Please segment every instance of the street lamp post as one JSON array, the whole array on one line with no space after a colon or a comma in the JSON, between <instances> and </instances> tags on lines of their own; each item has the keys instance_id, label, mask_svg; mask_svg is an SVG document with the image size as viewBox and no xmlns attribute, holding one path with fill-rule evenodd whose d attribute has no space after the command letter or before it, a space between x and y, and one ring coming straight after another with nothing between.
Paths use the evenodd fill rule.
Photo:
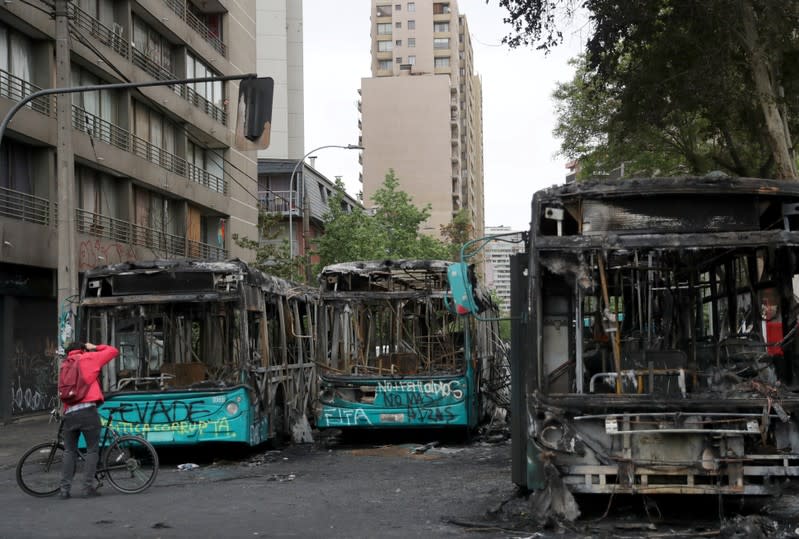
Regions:
<instances>
[{"instance_id":1,"label":"street lamp post","mask_svg":"<svg viewBox=\"0 0 799 539\"><path fill-rule=\"evenodd\" d=\"M349 144L347 145L324 145L316 148L306 153L296 164L293 169L290 177L289 194L289 199L288 203L289 207L289 231L290 253L290 260L293 260L294 256L293 225L293 195L295 180L295 175L297 170L307 157L316 152L322 149L333 148L364 150L363 146L357 145Z\"/></svg>"}]
</instances>

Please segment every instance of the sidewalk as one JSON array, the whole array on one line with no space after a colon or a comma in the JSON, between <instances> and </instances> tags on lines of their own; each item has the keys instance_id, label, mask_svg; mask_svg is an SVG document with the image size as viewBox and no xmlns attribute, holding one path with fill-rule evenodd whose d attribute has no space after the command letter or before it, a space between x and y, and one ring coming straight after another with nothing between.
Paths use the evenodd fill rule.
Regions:
<instances>
[{"instance_id":1,"label":"sidewalk","mask_svg":"<svg viewBox=\"0 0 799 539\"><path fill-rule=\"evenodd\" d=\"M37 443L51 440L55 436L58 426L56 422L49 422L50 418L49 413L44 412L39 414L24 416L12 419L11 423L7 424L0 423L0 470L13 469L16 465L18 460L25 451Z\"/></svg>"}]
</instances>

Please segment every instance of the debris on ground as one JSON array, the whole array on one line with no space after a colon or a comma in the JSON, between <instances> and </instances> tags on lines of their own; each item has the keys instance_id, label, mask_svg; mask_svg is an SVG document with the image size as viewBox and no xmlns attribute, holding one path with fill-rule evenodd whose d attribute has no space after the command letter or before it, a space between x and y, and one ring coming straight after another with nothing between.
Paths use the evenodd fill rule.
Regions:
<instances>
[{"instance_id":1,"label":"debris on ground","mask_svg":"<svg viewBox=\"0 0 799 539\"><path fill-rule=\"evenodd\" d=\"M242 463L243 466L254 467L275 462L282 458L282 452L278 450L270 450L258 454L251 457L246 461Z\"/></svg>"},{"instance_id":2,"label":"debris on ground","mask_svg":"<svg viewBox=\"0 0 799 539\"><path fill-rule=\"evenodd\" d=\"M177 466L177 469L181 471L189 471L194 470L199 468L199 465L194 463L184 463Z\"/></svg>"},{"instance_id":3,"label":"debris on ground","mask_svg":"<svg viewBox=\"0 0 799 539\"><path fill-rule=\"evenodd\" d=\"M426 444L417 447L412 450L412 453L417 454L422 454L433 448L438 446L440 442L434 441L433 441Z\"/></svg>"},{"instance_id":4,"label":"debris on ground","mask_svg":"<svg viewBox=\"0 0 799 539\"><path fill-rule=\"evenodd\" d=\"M545 525L558 524L564 521L573 523L580 515L580 510L572 494L566 487L555 465L550 461L546 461L544 465L545 487L536 491L530 496L532 517Z\"/></svg>"},{"instance_id":5,"label":"debris on ground","mask_svg":"<svg viewBox=\"0 0 799 539\"><path fill-rule=\"evenodd\" d=\"M312 434L312 430L309 422L307 416L301 414L294 422L291 428L291 434L292 440L295 444L304 443L313 443L314 439Z\"/></svg>"},{"instance_id":6,"label":"debris on ground","mask_svg":"<svg viewBox=\"0 0 799 539\"><path fill-rule=\"evenodd\" d=\"M285 482L292 481L296 478L296 474L274 474L266 478L266 481L270 481Z\"/></svg>"}]
</instances>

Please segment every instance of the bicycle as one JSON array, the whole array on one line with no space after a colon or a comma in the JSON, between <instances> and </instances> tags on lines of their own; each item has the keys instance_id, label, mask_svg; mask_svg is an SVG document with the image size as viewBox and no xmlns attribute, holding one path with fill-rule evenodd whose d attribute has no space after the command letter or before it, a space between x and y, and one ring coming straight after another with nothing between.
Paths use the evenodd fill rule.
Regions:
<instances>
[{"instance_id":1,"label":"bicycle","mask_svg":"<svg viewBox=\"0 0 799 539\"><path fill-rule=\"evenodd\" d=\"M103 426L100 442L100 457L95 477L101 486L105 478L119 492L129 494L142 492L153 484L158 473L159 461L155 448L143 437L134 435L120 435L111 427L113 416L124 408L108 408L109 415ZM57 408L50 411L51 419L59 420L59 428L55 440L38 444L29 449L19 460L16 469L16 480L20 488L27 494L37 497L53 496L59 492L64 451L63 438L63 428L64 420ZM84 451L78 450L78 462L85 461Z\"/></svg>"}]
</instances>

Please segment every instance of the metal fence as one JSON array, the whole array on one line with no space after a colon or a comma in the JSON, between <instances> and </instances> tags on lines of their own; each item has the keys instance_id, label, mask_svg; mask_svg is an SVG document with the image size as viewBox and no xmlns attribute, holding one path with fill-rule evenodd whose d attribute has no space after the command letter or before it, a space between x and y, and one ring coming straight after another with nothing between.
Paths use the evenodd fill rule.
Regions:
<instances>
[{"instance_id":1,"label":"metal fence","mask_svg":"<svg viewBox=\"0 0 799 539\"><path fill-rule=\"evenodd\" d=\"M227 56L226 46L217 35L216 35L198 18L188 8L185 0L164 0L165 4L216 50L224 56Z\"/></svg>"},{"instance_id":2,"label":"metal fence","mask_svg":"<svg viewBox=\"0 0 799 539\"><path fill-rule=\"evenodd\" d=\"M114 241L149 248L157 257L182 257L217 260L225 260L228 256L227 249L200 242L189 240L183 236L173 234L84 210L76 209L76 222L77 232Z\"/></svg>"},{"instance_id":3,"label":"metal fence","mask_svg":"<svg viewBox=\"0 0 799 539\"><path fill-rule=\"evenodd\" d=\"M86 133L97 139L134 154L169 171L184 177L213 191L227 194L227 181L223 178L218 177L155 145L134 135L110 122L88 112L77 106L73 105L73 128Z\"/></svg>"},{"instance_id":4,"label":"metal fence","mask_svg":"<svg viewBox=\"0 0 799 539\"><path fill-rule=\"evenodd\" d=\"M292 206L296 211L298 204L297 192L290 198L290 191L259 191L258 196L261 210L272 213L287 213Z\"/></svg>"},{"instance_id":5,"label":"metal fence","mask_svg":"<svg viewBox=\"0 0 799 539\"><path fill-rule=\"evenodd\" d=\"M98 20L71 2L69 8L71 17L78 28L109 47L157 80L171 80L180 78L165 67L150 58L143 52L128 44L123 35L123 28L115 22L112 29L106 26ZM174 92L218 122L227 125L227 113L225 109L207 100L187 84L171 85ZM204 37L210 33L206 27L203 33L189 23L192 28ZM175 8L170 4L184 5L184 3L176 0L167 1L174 12ZM193 14L189 13L199 25L204 26Z\"/></svg>"},{"instance_id":6,"label":"metal fence","mask_svg":"<svg viewBox=\"0 0 799 539\"><path fill-rule=\"evenodd\" d=\"M74 2L68 2L68 9L71 21L79 29L88 33L94 38L106 45L125 58L129 58L129 46L123 35L122 27L114 23L112 29L106 26L98 20L78 7Z\"/></svg>"},{"instance_id":7,"label":"metal fence","mask_svg":"<svg viewBox=\"0 0 799 539\"><path fill-rule=\"evenodd\" d=\"M11 74L8 72L0 70L0 96L19 101L42 89L39 87ZM32 100L27 106L40 113L49 116L55 116L56 109L54 96L42 96Z\"/></svg>"},{"instance_id":8,"label":"metal fence","mask_svg":"<svg viewBox=\"0 0 799 539\"><path fill-rule=\"evenodd\" d=\"M46 226L50 224L51 220L50 212L51 204L49 200L14 190L0 187L0 216L8 217L28 222L44 225Z\"/></svg>"}]
</instances>

